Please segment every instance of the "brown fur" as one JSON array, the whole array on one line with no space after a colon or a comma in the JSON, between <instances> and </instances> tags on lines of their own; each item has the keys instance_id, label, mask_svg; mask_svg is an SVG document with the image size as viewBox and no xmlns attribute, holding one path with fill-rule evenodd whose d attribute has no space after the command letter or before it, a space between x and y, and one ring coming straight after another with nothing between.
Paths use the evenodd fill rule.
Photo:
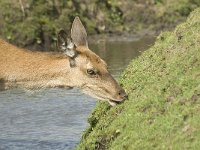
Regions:
<instances>
[{"instance_id":1,"label":"brown fur","mask_svg":"<svg viewBox=\"0 0 200 150\"><path fill-rule=\"evenodd\" d=\"M41 80L48 80L53 79L65 73L67 73L67 70L59 70L61 69L56 66L61 66L63 61L67 64L68 64L68 62L63 54L57 54L38 52L33 52L31 51L18 48L2 40L0 40L0 58L1 56L0 63L0 78L4 79L5 84L6 83L4 88L6 89L10 87L15 87L19 85L28 83L29 82L37 82ZM33 83L28 85L22 85L28 88L32 88L36 86ZM63 64L63 68L66 67ZM44 86L46 85L42 85L40 86Z\"/></svg>"},{"instance_id":2,"label":"brown fur","mask_svg":"<svg viewBox=\"0 0 200 150\"><path fill-rule=\"evenodd\" d=\"M82 46L79 47L78 46L76 50L82 55L88 58L96 69L97 67L101 72L106 70L104 69L106 68L107 70L107 65L105 61L104 61L97 55L93 52L87 48Z\"/></svg>"}]
</instances>

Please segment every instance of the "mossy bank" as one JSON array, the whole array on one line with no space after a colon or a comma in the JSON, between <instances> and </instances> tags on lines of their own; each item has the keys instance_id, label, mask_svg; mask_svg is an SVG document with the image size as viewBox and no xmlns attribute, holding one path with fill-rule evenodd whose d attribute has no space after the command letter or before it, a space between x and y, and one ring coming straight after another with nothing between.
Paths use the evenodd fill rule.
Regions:
<instances>
[{"instance_id":1,"label":"mossy bank","mask_svg":"<svg viewBox=\"0 0 200 150\"><path fill-rule=\"evenodd\" d=\"M186 22L179 25L176 28L173 32L165 32L158 36L155 45L145 52L139 57L131 62L120 78L120 82L126 90L129 96L129 100L125 101L124 103L114 107L110 107L107 103L99 102L89 118L90 127L85 132L80 143L77 148L81 150L104 149L120 150L147 149L199 149L200 145L200 61L200 9L196 9L188 18Z\"/></svg>"}]
</instances>

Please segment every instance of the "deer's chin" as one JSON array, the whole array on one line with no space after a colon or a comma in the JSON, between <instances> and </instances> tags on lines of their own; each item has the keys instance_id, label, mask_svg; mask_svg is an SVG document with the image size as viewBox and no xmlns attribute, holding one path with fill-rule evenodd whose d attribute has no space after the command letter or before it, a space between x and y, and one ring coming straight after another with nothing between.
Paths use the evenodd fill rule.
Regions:
<instances>
[{"instance_id":1,"label":"deer's chin","mask_svg":"<svg viewBox=\"0 0 200 150\"><path fill-rule=\"evenodd\" d=\"M108 101L110 105L114 106L122 103L122 101L115 100L109 99Z\"/></svg>"},{"instance_id":2,"label":"deer's chin","mask_svg":"<svg viewBox=\"0 0 200 150\"><path fill-rule=\"evenodd\" d=\"M117 102L112 100L108 100L109 104L112 106L116 106L118 103Z\"/></svg>"}]
</instances>

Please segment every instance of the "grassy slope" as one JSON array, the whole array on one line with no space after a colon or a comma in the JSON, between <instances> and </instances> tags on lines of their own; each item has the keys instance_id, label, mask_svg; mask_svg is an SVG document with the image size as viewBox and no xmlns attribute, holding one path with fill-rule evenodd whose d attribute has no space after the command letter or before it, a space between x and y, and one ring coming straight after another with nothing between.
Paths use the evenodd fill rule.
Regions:
<instances>
[{"instance_id":1,"label":"grassy slope","mask_svg":"<svg viewBox=\"0 0 200 150\"><path fill-rule=\"evenodd\" d=\"M145 52L137 59L132 61L122 75L120 81L122 83L129 95L129 100L122 104L112 108L106 103L100 102L89 118L90 128L86 131L78 148L79 149L111 149L115 150L130 149L130 150L137 149L198 149L200 146L200 66L200 9L196 9L190 16L186 22L178 26L174 32L166 32L161 34L158 38L154 46Z\"/></svg>"}]
</instances>

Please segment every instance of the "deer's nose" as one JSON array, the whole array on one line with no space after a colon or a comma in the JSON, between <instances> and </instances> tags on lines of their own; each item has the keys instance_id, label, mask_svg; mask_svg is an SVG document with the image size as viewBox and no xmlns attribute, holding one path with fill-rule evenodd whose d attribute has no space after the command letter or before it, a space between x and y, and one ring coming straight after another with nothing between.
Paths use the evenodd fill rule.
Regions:
<instances>
[{"instance_id":1,"label":"deer's nose","mask_svg":"<svg viewBox=\"0 0 200 150\"><path fill-rule=\"evenodd\" d=\"M128 94L124 95L124 100L128 99L128 95L126 95Z\"/></svg>"},{"instance_id":2,"label":"deer's nose","mask_svg":"<svg viewBox=\"0 0 200 150\"><path fill-rule=\"evenodd\" d=\"M128 99L128 95L126 94L124 90L120 90L118 93L119 96L124 100Z\"/></svg>"}]
</instances>

